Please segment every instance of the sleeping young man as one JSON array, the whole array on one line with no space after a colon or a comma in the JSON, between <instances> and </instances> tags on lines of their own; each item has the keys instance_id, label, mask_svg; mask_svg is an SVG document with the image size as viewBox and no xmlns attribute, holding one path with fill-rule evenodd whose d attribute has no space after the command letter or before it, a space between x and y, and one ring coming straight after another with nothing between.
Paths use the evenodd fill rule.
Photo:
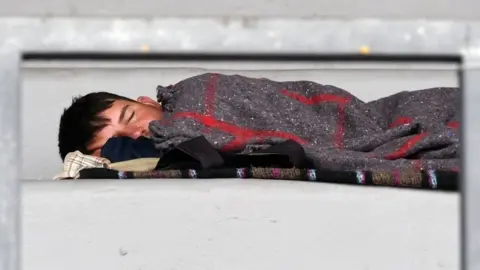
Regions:
<instances>
[{"instance_id":1,"label":"sleeping young man","mask_svg":"<svg viewBox=\"0 0 480 270\"><path fill-rule=\"evenodd\" d=\"M433 169L458 170L460 162L459 151L460 92L458 88L436 88L403 92L370 102L363 102L348 92L334 86L307 81L278 82L266 79L249 78L245 76L213 74L209 73L189 78L168 87L158 86L156 99L141 97L135 100L109 93L93 93L74 99L72 105L61 116L59 134L59 149L62 159L70 152L78 150L86 154L101 156L106 143L114 138L148 139L161 154L183 142L202 135L216 148L227 151L241 151L248 145L272 145L288 140L293 140L301 144L316 167L337 170L378 169L389 169L410 166Z\"/></svg>"}]
</instances>

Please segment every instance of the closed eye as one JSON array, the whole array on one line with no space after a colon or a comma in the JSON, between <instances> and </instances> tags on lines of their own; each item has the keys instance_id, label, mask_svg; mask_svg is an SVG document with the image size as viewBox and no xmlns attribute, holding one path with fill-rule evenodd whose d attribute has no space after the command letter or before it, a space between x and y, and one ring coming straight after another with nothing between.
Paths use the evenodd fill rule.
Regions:
<instances>
[{"instance_id":1,"label":"closed eye","mask_svg":"<svg viewBox=\"0 0 480 270\"><path fill-rule=\"evenodd\" d=\"M131 121L134 117L135 116L135 112L132 112L130 116L127 121L127 123Z\"/></svg>"}]
</instances>

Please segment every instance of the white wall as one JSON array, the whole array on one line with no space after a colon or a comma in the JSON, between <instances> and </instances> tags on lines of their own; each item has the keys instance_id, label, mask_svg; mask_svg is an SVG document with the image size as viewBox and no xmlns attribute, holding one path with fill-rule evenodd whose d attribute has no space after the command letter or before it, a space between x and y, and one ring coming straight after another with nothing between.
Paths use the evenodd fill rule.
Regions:
<instances>
[{"instance_id":1,"label":"white wall","mask_svg":"<svg viewBox=\"0 0 480 270\"><path fill-rule=\"evenodd\" d=\"M23 183L23 220L22 261L24 270L84 270L88 269L143 270L185 269L192 270L290 270L294 269L377 270L455 270L460 269L459 242L459 194L396 189L389 189L301 182L258 180L211 180L56 181L37 181Z\"/></svg>"},{"instance_id":2,"label":"white wall","mask_svg":"<svg viewBox=\"0 0 480 270\"><path fill-rule=\"evenodd\" d=\"M22 128L22 145L23 167L22 173L24 179L50 179L61 170L61 161L58 154L57 137L59 119L64 107L69 105L73 96L94 91L109 91L132 97L143 95L155 96L155 89L157 85L173 84L187 77L213 70L229 74L236 73L256 77L265 77L277 80L310 80L325 84L333 84L348 90L366 101L395 93L399 91L441 86L458 86L457 75L454 65L386 64L296 63L224 62L208 62L126 63L60 63L56 62L48 63L25 63L23 72L21 124ZM194 68L202 66L205 70Z\"/></svg>"},{"instance_id":3,"label":"white wall","mask_svg":"<svg viewBox=\"0 0 480 270\"><path fill-rule=\"evenodd\" d=\"M257 16L284 17L353 18L378 17L390 19L421 18L472 20L479 19L478 11L480 7L479 1L473 0L405 0L401 1L395 0L295 0L245 0L241 1L231 0L162 0L156 1L146 0L129 1L125 0L18 0L14 2L3 0L0 3L0 16L133 16L156 17L175 16L189 16L193 17L204 16L236 17L241 16L259 17Z\"/></svg>"}]
</instances>

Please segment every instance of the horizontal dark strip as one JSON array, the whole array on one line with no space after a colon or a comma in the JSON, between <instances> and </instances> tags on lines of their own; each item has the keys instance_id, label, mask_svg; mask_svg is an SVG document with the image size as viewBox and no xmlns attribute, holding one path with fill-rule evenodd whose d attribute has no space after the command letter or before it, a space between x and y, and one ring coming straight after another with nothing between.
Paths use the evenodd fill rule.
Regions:
<instances>
[{"instance_id":1,"label":"horizontal dark strip","mask_svg":"<svg viewBox=\"0 0 480 270\"><path fill-rule=\"evenodd\" d=\"M437 55L433 54L429 55L390 54L373 54L369 55L353 54L213 54L209 53L199 54L175 53L123 53L97 52L93 53L77 52L70 52L66 53L62 52L28 52L23 54L23 60L29 61L42 60L70 61L74 60L79 61L159 61L163 60L174 61L281 61L285 62L292 61L331 62L335 61L348 62L356 62L360 61L373 62L420 62L439 63L443 62L456 63L461 63L461 55Z\"/></svg>"}]
</instances>

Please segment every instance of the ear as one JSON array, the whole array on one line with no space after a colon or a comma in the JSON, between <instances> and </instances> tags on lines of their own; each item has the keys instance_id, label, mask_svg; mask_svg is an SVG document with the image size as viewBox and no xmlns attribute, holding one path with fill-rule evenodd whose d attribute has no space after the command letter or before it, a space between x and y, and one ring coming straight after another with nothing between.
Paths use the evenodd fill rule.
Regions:
<instances>
[{"instance_id":1,"label":"ear","mask_svg":"<svg viewBox=\"0 0 480 270\"><path fill-rule=\"evenodd\" d=\"M151 98L146 96L140 96L137 98L137 102L147 105L152 106L159 107L160 109L160 104Z\"/></svg>"}]
</instances>

